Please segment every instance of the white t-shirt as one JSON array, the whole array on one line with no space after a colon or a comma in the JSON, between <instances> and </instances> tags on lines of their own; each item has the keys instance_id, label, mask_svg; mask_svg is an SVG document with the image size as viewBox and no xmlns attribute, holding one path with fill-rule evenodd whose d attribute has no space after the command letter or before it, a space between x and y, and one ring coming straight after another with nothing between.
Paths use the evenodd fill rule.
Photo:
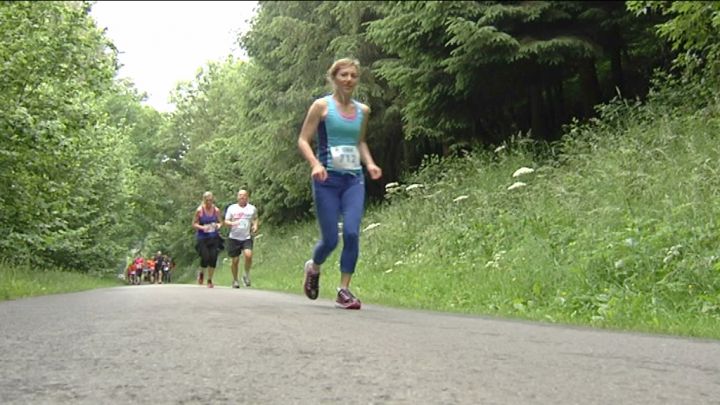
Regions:
<instances>
[{"instance_id":1,"label":"white t-shirt","mask_svg":"<svg viewBox=\"0 0 720 405\"><path fill-rule=\"evenodd\" d=\"M238 240L246 240L251 237L250 232L253 220L257 218L257 210L255 206L249 203L248 203L243 207L236 203L228 207L225 217L225 221L233 222L240 221L235 225L231 226L229 237Z\"/></svg>"}]
</instances>

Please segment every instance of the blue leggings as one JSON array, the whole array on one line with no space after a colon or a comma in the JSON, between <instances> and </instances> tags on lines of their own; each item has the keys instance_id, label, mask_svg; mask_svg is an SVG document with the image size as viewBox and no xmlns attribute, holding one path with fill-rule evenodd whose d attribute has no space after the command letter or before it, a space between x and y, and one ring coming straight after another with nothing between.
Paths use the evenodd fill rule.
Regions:
<instances>
[{"instance_id":1,"label":"blue leggings","mask_svg":"<svg viewBox=\"0 0 720 405\"><path fill-rule=\"evenodd\" d=\"M312 186L317 216L321 233L321 239L314 248L313 261L318 265L323 264L338 244L338 224L341 214L343 219L343 246L340 263L340 271L344 273L354 273L359 254L359 235L360 225L364 209L365 188L363 175L341 174L333 172L328 172L328 177L325 182L312 181Z\"/></svg>"}]
</instances>

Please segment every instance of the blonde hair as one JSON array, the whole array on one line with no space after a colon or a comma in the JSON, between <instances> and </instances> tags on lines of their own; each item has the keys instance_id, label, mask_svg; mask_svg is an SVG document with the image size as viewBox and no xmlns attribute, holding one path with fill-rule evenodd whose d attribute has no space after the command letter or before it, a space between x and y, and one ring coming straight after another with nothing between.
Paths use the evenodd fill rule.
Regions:
<instances>
[{"instance_id":1,"label":"blonde hair","mask_svg":"<svg viewBox=\"0 0 720 405\"><path fill-rule=\"evenodd\" d=\"M360 63L357 59L349 58L342 58L335 61L330 67L327 72L326 78L331 85L335 76L340 69L350 66L352 66L356 68L358 75L360 74Z\"/></svg>"}]
</instances>

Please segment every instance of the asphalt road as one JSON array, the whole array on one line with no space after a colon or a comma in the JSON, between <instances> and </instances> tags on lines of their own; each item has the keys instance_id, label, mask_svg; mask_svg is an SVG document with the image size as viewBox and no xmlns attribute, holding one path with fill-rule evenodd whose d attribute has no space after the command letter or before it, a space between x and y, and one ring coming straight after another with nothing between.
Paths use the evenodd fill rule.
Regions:
<instances>
[{"instance_id":1,"label":"asphalt road","mask_svg":"<svg viewBox=\"0 0 720 405\"><path fill-rule=\"evenodd\" d=\"M70 403L79 404L147 403L158 404L215 404L219 403L286 404L720 404L720 342L614 332L477 317L402 310L366 305L359 312L335 309L331 300L311 301L302 296L247 289L207 288L191 285L148 285L107 289L0 302L0 404Z\"/></svg>"}]
</instances>

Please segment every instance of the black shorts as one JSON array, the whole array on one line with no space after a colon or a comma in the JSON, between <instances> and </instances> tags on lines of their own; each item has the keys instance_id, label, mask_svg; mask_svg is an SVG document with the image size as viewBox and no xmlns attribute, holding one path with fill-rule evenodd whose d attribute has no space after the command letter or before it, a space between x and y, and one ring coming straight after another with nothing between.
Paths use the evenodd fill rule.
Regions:
<instances>
[{"instance_id":1,"label":"black shorts","mask_svg":"<svg viewBox=\"0 0 720 405\"><path fill-rule=\"evenodd\" d=\"M196 243L196 249L200 256L200 267L203 268L209 267L214 268L216 267L219 249L218 250L219 238L207 238L205 239L198 239Z\"/></svg>"},{"instance_id":2,"label":"black shorts","mask_svg":"<svg viewBox=\"0 0 720 405\"><path fill-rule=\"evenodd\" d=\"M244 240L237 240L232 238L228 238L228 243L227 252L229 257L236 257L240 255L244 250L253 250L253 242L252 238Z\"/></svg>"}]
</instances>

